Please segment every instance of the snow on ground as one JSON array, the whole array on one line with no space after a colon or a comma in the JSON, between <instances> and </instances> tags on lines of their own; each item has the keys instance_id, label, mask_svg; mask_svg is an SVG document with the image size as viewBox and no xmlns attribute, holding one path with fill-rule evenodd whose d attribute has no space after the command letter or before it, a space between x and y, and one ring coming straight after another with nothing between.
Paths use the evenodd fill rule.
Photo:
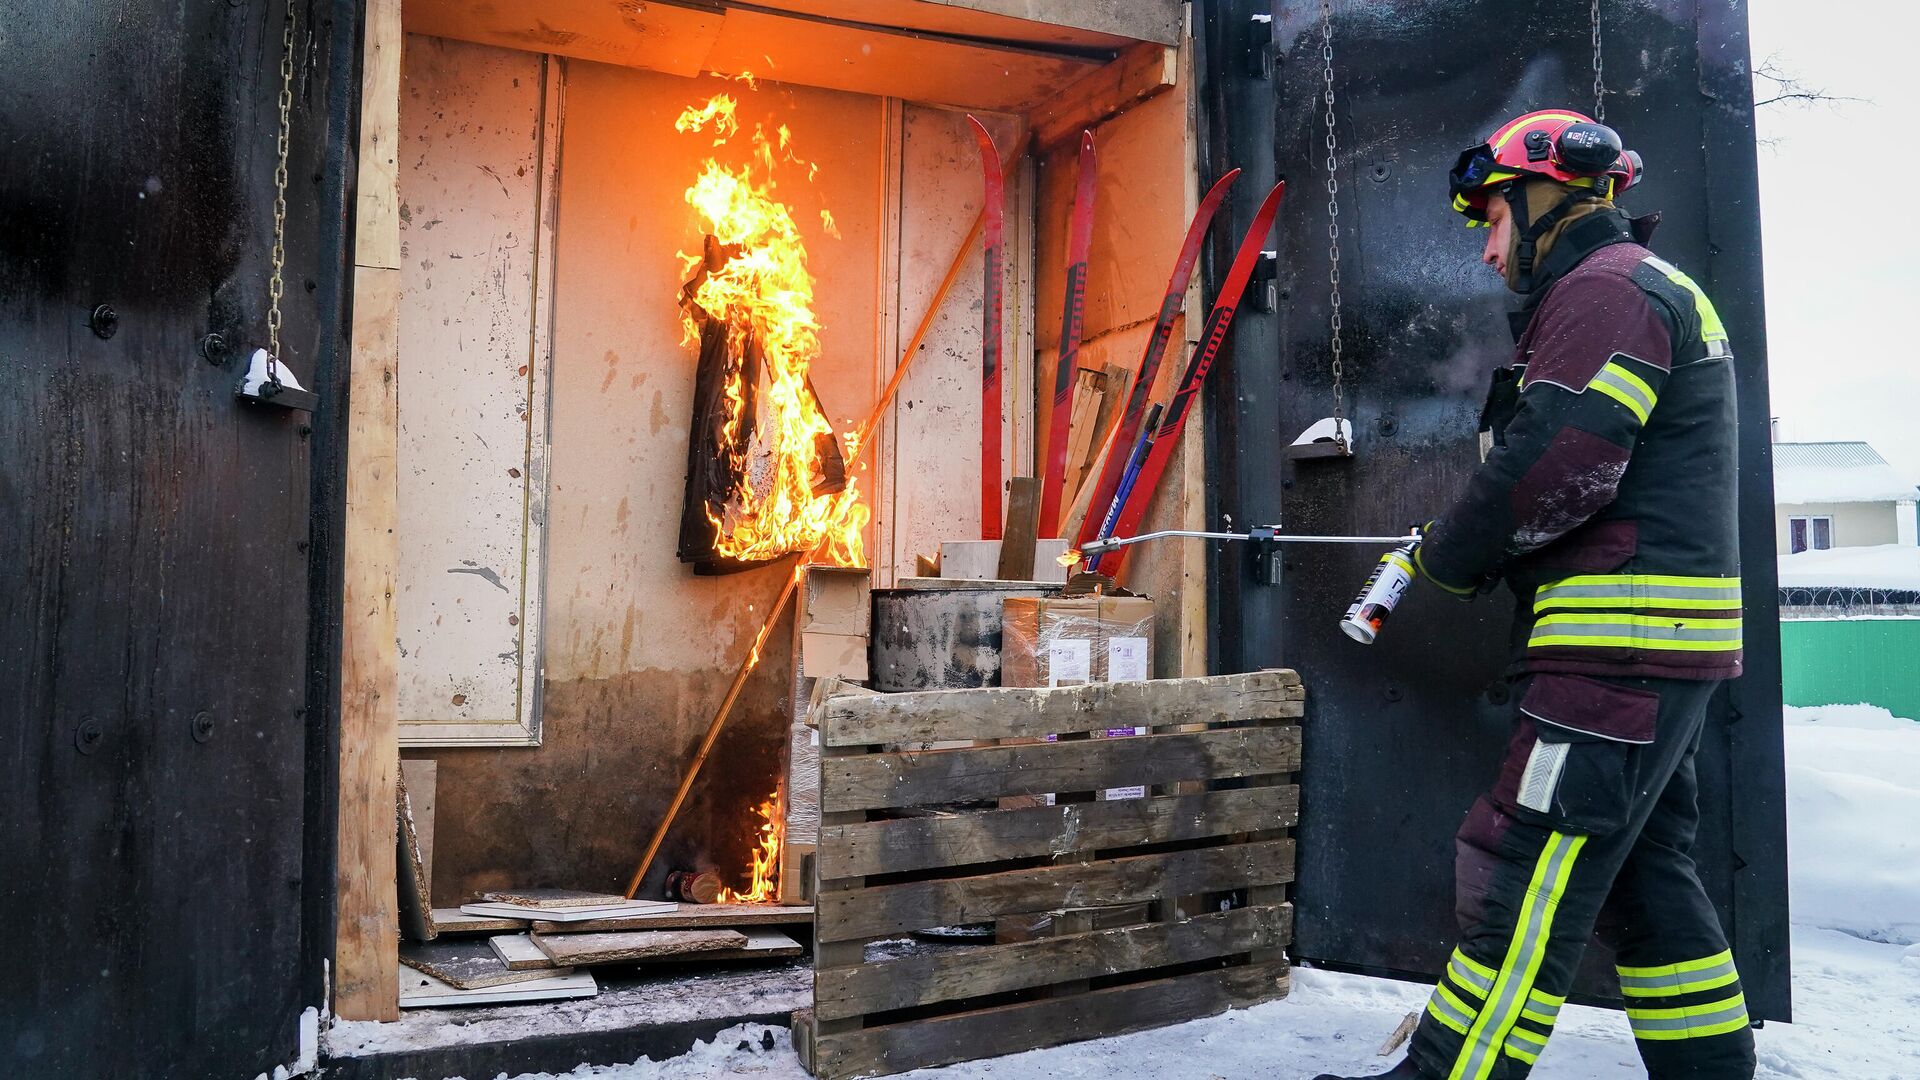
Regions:
<instances>
[{"instance_id":1,"label":"snow on ground","mask_svg":"<svg viewBox=\"0 0 1920 1080\"><path fill-rule=\"evenodd\" d=\"M1920 725L1868 705L1789 708L1786 731L1793 926L1793 1025L1767 1024L1757 1035L1760 1080L1920 1080L1920 903L1920 849L1913 834L1920 819ZM1377 1073L1396 1059L1376 1056L1377 1047L1407 1012L1424 1004L1425 986L1330 972L1297 968L1289 999L1158 1030L905 1075L918 1080L1288 1080L1328 1070ZM763 1027L741 1025L673 1060L577 1069L564 1080L698 1080L726 1076L806 1080L784 1031L774 1031L772 1049L762 1049ZM1626 1080L1643 1076L1625 1020L1618 1012L1569 1006L1533 1076L1542 1080ZM533 1074L516 1080L562 1080L549 1074Z\"/></svg>"},{"instance_id":2,"label":"snow on ground","mask_svg":"<svg viewBox=\"0 0 1920 1080\"><path fill-rule=\"evenodd\" d=\"M1779 557L1779 583L1781 587L1816 588L1826 587L1901 590L1920 589L1920 546L1887 544L1861 547L1841 547L1784 554Z\"/></svg>"}]
</instances>

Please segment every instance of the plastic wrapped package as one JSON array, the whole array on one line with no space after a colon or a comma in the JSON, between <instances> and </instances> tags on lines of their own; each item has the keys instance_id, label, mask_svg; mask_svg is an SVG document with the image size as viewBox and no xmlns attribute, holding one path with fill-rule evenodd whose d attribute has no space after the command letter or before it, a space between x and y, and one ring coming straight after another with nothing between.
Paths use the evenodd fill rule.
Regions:
<instances>
[{"instance_id":1,"label":"plastic wrapped package","mask_svg":"<svg viewBox=\"0 0 1920 1080\"><path fill-rule=\"evenodd\" d=\"M1008 687L1070 686L1093 682L1145 680L1153 676L1153 634L1154 602L1145 596L1087 595L1071 597L1041 598L1014 597L1003 600L1001 685Z\"/></svg>"}]
</instances>

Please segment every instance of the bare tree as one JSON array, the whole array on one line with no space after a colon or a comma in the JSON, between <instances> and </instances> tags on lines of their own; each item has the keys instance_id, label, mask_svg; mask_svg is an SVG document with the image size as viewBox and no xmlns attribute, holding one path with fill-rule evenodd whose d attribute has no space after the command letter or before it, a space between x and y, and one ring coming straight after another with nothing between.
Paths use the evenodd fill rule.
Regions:
<instances>
[{"instance_id":1,"label":"bare tree","mask_svg":"<svg viewBox=\"0 0 1920 1080\"><path fill-rule=\"evenodd\" d=\"M1789 69L1779 53L1774 53L1756 66L1753 71L1754 78L1771 86L1770 96L1762 97L1757 82L1754 105L1756 109L1770 105L1789 103L1803 107L1817 103L1841 104L1846 103L1871 103L1870 99L1835 94L1822 87L1812 85Z\"/></svg>"}]
</instances>

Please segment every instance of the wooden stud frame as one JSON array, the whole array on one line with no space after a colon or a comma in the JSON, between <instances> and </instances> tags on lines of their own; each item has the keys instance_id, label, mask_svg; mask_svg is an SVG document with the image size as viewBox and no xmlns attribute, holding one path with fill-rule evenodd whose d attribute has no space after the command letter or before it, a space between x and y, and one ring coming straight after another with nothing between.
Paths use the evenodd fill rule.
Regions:
<instances>
[{"instance_id":1,"label":"wooden stud frame","mask_svg":"<svg viewBox=\"0 0 1920 1080\"><path fill-rule=\"evenodd\" d=\"M1291 670L1240 675L1044 689L995 689L833 697L820 712L823 823L817 853L815 1006L796 1018L796 1046L809 1069L824 1080L893 1073L1171 1024L1285 995L1291 917L1284 890L1293 877L1294 847L1286 831L1297 821L1302 685ZM866 945L927 928L1051 912L1054 935L1007 943L868 959ZM896 744L983 737L1008 741L947 750L897 751ZM1125 785L1144 786L1143 798L1096 799L1092 793ZM1104 730L1143 726L1149 734L1116 738L1089 737Z\"/></svg>"}]
</instances>

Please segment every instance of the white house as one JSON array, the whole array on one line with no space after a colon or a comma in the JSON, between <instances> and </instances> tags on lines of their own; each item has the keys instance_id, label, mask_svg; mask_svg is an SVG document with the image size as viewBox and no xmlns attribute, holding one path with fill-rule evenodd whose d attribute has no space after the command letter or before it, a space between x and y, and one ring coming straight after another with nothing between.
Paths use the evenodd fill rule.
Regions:
<instances>
[{"instance_id":1,"label":"white house","mask_svg":"<svg viewBox=\"0 0 1920 1080\"><path fill-rule=\"evenodd\" d=\"M1916 498L1920 498L1920 489L1901 475L1866 442L1776 442L1773 447L1777 550L1783 556L1804 551L1894 545L1913 547L1920 543L1920 518L1916 518Z\"/></svg>"}]
</instances>

